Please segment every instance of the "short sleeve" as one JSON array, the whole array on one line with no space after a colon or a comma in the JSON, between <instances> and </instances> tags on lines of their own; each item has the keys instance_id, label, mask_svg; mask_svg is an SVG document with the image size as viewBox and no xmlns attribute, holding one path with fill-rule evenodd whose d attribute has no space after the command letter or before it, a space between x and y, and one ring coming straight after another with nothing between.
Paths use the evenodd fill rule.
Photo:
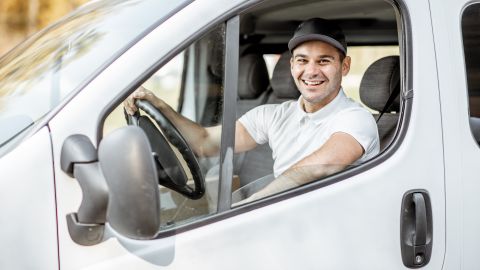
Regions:
<instances>
[{"instance_id":1,"label":"short sleeve","mask_svg":"<svg viewBox=\"0 0 480 270\"><path fill-rule=\"evenodd\" d=\"M342 132L349 134L357 140L363 148L365 152L360 160L363 161L379 153L379 138L377 126L373 117L370 112L369 112L363 108L352 108L341 112L337 115L336 115L329 133Z\"/></svg>"},{"instance_id":2,"label":"short sleeve","mask_svg":"<svg viewBox=\"0 0 480 270\"><path fill-rule=\"evenodd\" d=\"M262 105L254 108L249 111L242 116L239 121L246 129L258 145L259 144L263 144L268 142L268 132L272 123L271 118L273 113L272 113L275 107L272 103L268 105Z\"/></svg>"}]
</instances>

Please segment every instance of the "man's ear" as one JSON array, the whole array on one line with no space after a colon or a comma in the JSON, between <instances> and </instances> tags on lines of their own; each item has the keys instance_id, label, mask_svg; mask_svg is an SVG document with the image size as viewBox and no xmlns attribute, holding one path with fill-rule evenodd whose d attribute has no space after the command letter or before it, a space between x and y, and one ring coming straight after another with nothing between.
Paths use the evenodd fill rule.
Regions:
<instances>
[{"instance_id":1,"label":"man's ear","mask_svg":"<svg viewBox=\"0 0 480 270\"><path fill-rule=\"evenodd\" d=\"M292 71L293 68L293 55L290 59L290 67Z\"/></svg>"},{"instance_id":2,"label":"man's ear","mask_svg":"<svg viewBox=\"0 0 480 270\"><path fill-rule=\"evenodd\" d=\"M351 59L350 56L345 56L344 60L342 62L342 76L346 76L349 72L351 63Z\"/></svg>"}]
</instances>

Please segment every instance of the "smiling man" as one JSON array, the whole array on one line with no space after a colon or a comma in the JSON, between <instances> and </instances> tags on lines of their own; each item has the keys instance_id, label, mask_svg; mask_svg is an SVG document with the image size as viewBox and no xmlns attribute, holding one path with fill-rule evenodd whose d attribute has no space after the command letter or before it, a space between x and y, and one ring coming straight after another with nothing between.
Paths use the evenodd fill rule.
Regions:
<instances>
[{"instance_id":1,"label":"smiling man","mask_svg":"<svg viewBox=\"0 0 480 270\"><path fill-rule=\"evenodd\" d=\"M377 127L371 114L359 104L346 97L341 86L342 77L348 74L351 60L347 53L345 37L340 27L331 21L314 17L300 24L288 44L292 56L290 62L292 76L301 95L297 101L288 101L281 104L264 105L251 110L239 119L240 130L245 129L250 137L258 144L269 143L273 151L275 181L248 199L252 200L309 182L342 169L349 165L356 164L367 160L379 152L379 141Z\"/></svg>"},{"instance_id":2,"label":"smiling man","mask_svg":"<svg viewBox=\"0 0 480 270\"><path fill-rule=\"evenodd\" d=\"M236 122L235 139L235 152L242 152L250 150L261 144L268 143L272 149L274 161L274 181L247 200L252 200L303 184L340 170L347 166L368 160L379 152L379 141L376 123L370 112L357 103L345 96L341 86L342 77L348 74L351 60L346 54L347 50L344 35L340 27L328 20L313 18L304 22L298 27L288 44L291 54L291 72L297 88L301 95L299 99L278 104L269 104L256 107L245 114ZM198 156L214 155L219 152L221 127L219 126L205 128L179 114L150 91L141 87L124 102L125 109L131 114L137 109L134 103L135 99L147 99L175 124Z\"/></svg>"}]
</instances>

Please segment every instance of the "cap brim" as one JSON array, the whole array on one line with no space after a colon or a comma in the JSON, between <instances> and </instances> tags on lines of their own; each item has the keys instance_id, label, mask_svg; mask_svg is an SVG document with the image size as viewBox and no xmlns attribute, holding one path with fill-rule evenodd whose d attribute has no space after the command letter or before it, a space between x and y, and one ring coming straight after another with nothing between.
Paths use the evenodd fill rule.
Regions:
<instances>
[{"instance_id":1,"label":"cap brim","mask_svg":"<svg viewBox=\"0 0 480 270\"><path fill-rule=\"evenodd\" d=\"M289 42L288 45L290 52L292 52L294 48L295 48L302 43L309 41L315 41L313 40L321 41L325 42L333 46L341 51L346 55L346 49L341 43L334 39L330 37L325 35L315 34L306 34L308 35L304 35L292 38Z\"/></svg>"}]
</instances>

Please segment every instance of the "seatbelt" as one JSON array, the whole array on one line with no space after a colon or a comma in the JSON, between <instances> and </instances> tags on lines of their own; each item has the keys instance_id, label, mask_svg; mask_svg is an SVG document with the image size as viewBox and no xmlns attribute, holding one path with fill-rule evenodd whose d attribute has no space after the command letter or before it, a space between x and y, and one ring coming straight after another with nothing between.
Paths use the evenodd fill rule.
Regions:
<instances>
[{"instance_id":1,"label":"seatbelt","mask_svg":"<svg viewBox=\"0 0 480 270\"><path fill-rule=\"evenodd\" d=\"M400 92L400 84L399 82L392 92L389 97L378 118L376 122L377 124L382 116L392 104L397 97L399 96Z\"/></svg>"}]
</instances>

